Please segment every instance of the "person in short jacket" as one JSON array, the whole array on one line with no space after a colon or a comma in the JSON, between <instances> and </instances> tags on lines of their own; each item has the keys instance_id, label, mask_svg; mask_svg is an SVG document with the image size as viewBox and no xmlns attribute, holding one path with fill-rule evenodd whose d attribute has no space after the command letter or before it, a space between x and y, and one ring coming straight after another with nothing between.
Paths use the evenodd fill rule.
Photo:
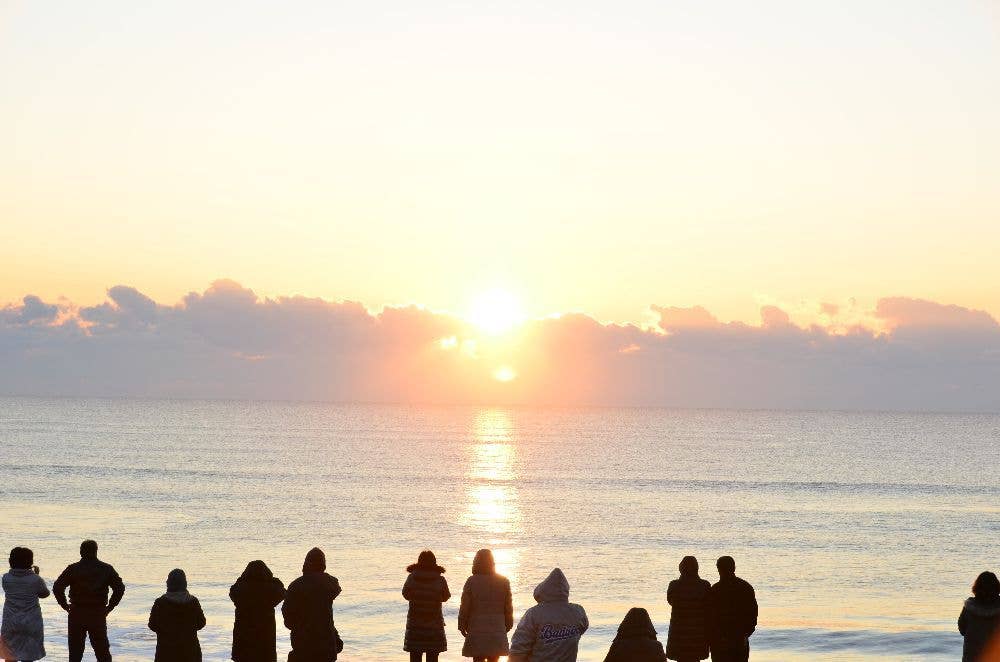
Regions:
<instances>
[{"instance_id":1,"label":"person in short jacket","mask_svg":"<svg viewBox=\"0 0 1000 662\"><path fill-rule=\"evenodd\" d=\"M107 616L121 601L125 592L125 585L113 566L97 559L98 545L94 540L84 540L79 549L81 560L68 566L55 581L53 588L56 600L62 608L68 612L68 642L69 662L81 662L84 653L86 640L89 637L97 662L111 662L110 644L107 633ZM65 595L69 589L69 601Z\"/></svg>"},{"instance_id":2,"label":"person in short jacket","mask_svg":"<svg viewBox=\"0 0 1000 662\"><path fill-rule=\"evenodd\" d=\"M10 571L2 576L1 584L5 598L0 629L0 659L30 662L44 658L46 654L44 646L44 622L39 600L49 596L50 592L34 563L33 551L25 547L14 547L9 554Z\"/></svg>"},{"instance_id":3,"label":"person in short jacket","mask_svg":"<svg viewBox=\"0 0 1000 662\"><path fill-rule=\"evenodd\" d=\"M167 575L166 592L155 600L150 613L148 626L157 636L154 662L202 662L202 653L197 632L206 626L206 619L198 599L188 592L186 575L182 569L174 569Z\"/></svg>"},{"instance_id":4,"label":"person in short jacket","mask_svg":"<svg viewBox=\"0 0 1000 662\"><path fill-rule=\"evenodd\" d=\"M990 662L1000 659L1000 582L993 572L983 572L977 578L972 588L973 596L966 600L958 620L958 628L964 639L962 662Z\"/></svg>"},{"instance_id":5,"label":"person in short jacket","mask_svg":"<svg viewBox=\"0 0 1000 662\"><path fill-rule=\"evenodd\" d=\"M668 583L667 600L671 607L671 612L666 651L667 658L681 662L694 662L706 659L709 655L709 598L712 584L699 577L697 559L693 556L685 556L679 564L680 577Z\"/></svg>"},{"instance_id":6,"label":"person in short jacket","mask_svg":"<svg viewBox=\"0 0 1000 662\"><path fill-rule=\"evenodd\" d=\"M410 653L411 662L421 662L422 656L426 655L427 662L436 662L440 653L448 649L441 605L452 597L447 582L443 576L445 569L437 564L435 555L428 549L419 554L417 563L407 567L408 574L402 589L402 595L409 603L404 641L404 650Z\"/></svg>"},{"instance_id":7,"label":"person in short jacket","mask_svg":"<svg viewBox=\"0 0 1000 662\"><path fill-rule=\"evenodd\" d=\"M281 581L273 576L272 572L262 560L254 560L249 563L242 574L230 589L229 596L235 607L235 615L231 659L237 662L277 662L276 643L275 607L285 598L285 588Z\"/></svg>"},{"instance_id":8,"label":"person in short jacket","mask_svg":"<svg viewBox=\"0 0 1000 662\"><path fill-rule=\"evenodd\" d=\"M646 609L633 607L629 610L618 629L617 633L604 662L665 662L664 646L657 640L657 634L650 617Z\"/></svg>"},{"instance_id":9,"label":"person in short jacket","mask_svg":"<svg viewBox=\"0 0 1000 662\"><path fill-rule=\"evenodd\" d=\"M749 658L749 638L756 629L758 614L758 606L753 588L749 583L735 575L735 561L729 556L719 557L716 565L720 576L719 582L712 586L710 593L710 651L713 662L746 662Z\"/></svg>"},{"instance_id":10,"label":"person in short jacket","mask_svg":"<svg viewBox=\"0 0 1000 662\"><path fill-rule=\"evenodd\" d=\"M509 580L496 572L494 559L491 550L481 549L476 553L472 567L472 575L466 581L463 589L458 620L458 629L465 638L462 651L462 656L473 658L474 662L496 662L500 656L509 654L509 645L507 634L513 627L513 612L512 595Z\"/></svg>"},{"instance_id":11,"label":"person in short jacket","mask_svg":"<svg viewBox=\"0 0 1000 662\"><path fill-rule=\"evenodd\" d=\"M337 579L326 573L326 560L323 551L314 547L307 554L302 568L303 574L289 585L282 608L284 624L289 629L292 649L288 658L289 662L334 662L343 648L343 643L335 626L332 613L332 603L342 591Z\"/></svg>"},{"instance_id":12,"label":"person in short jacket","mask_svg":"<svg viewBox=\"0 0 1000 662\"><path fill-rule=\"evenodd\" d=\"M570 586L561 569L555 568L535 589L533 594L537 604L525 611L511 640L509 662L574 662L577 658L579 640L590 625L584 607L568 602Z\"/></svg>"}]
</instances>

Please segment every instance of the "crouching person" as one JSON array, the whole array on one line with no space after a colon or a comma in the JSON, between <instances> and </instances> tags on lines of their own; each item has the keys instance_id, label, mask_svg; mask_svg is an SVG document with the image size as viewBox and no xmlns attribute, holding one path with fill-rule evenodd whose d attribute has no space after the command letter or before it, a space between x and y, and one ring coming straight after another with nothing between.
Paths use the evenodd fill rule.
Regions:
<instances>
[{"instance_id":1,"label":"crouching person","mask_svg":"<svg viewBox=\"0 0 1000 662\"><path fill-rule=\"evenodd\" d=\"M569 583L560 568L555 568L544 581L535 588L534 595L537 604L525 611L511 640L509 662L574 662L577 658L580 637L590 626L584 607L569 602Z\"/></svg>"}]
</instances>

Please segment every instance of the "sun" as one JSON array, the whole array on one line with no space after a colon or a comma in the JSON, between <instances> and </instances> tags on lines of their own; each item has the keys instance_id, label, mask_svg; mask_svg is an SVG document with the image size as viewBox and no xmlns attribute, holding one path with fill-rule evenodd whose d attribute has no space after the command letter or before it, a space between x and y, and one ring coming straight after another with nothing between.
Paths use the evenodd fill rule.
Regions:
<instances>
[{"instance_id":1,"label":"sun","mask_svg":"<svg viewBox=\"0 0 1000 662\"><path fill-rule=\"evenodd\" d=\"M494 371L493 376L497 381L504 382L509 382L513 380L517 377L517 373L509 366L501 366Z\"/></svg>"},{"instance_id":2,"label":"sun","mask_svg":"<svg viewBox=\"0 0 1000 662\"><path fill-rule=\"evenodd\" d=\"M508 291L500 289L493 289L482 293L475 299L468 315L468 319L483 332L493 335L499 335L509 331L524 321L524 317L519 300Z\"/></svg>"}]
</instances>

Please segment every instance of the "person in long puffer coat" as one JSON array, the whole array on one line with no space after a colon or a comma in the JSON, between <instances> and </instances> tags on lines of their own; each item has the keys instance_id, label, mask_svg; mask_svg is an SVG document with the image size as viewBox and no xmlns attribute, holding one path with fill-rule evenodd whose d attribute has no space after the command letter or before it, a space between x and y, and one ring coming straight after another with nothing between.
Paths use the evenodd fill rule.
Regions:
<instances>
[{"instance_id":1,"label":"person in long puffer coat","mask_svg":"<svg viewBox=\"0 0 1000 662\"><path fill-rule=\"evenodd\" d=\"M326 573L326 561L324 553L318 548L313 548L307 553L303 567L303 574L289 585L282 608L284 624L290 631L292 649L288 657L289 662L334 662L343 648L343 643L335 626L332 614L332 602L342 591L337 579Z\"/></svg>"},{"instance_id":2,"label":"person in long puffer coat","mask_svg":"<svg viewBox=\"0 0 1000 662\"><path fill-rule=\"evenodd\" d=\"M201 662L202 654L197 632L206 626L206 620L199 600L188 592L186 575L182 569L174 569L168 575L166 584L167 590L165 594L155 600L149 618L148 627L158 635L155 653L155 662Z\"/></svg>"},{"instance_id":3,"label":"person in long puffer coat","mask_svg":"<svg viewBox=\"0 0 1000 662\"><path fill-rule=\"evenodd\" d=\"M494 559L491 550L481 549L476 553L472 567L472 576L467 579L463 588L457 628L465 638L462 651L462 656L473 658L474 662L496 662L500 656L509 654L509 645L507 634L513 627L513 612L512 595L509 580L496 572Z\"/></svg>"},{"instance_id":4,"label":"person in long puffer coat","mask_svg":"<svg viewBox=\"0 0 1000 662\"><path fill-rule=\"evenodd\" d=\"M646 609L633 607L629 610L619 627L617 633L604 662L664 662L666 659L663 646L657 639L657 634L650 617Z\"/></svg>"},{"instance_id":5,"label":"person in long puffer coat","mask_svg":"<svg viewBox=\"0 0 1000 662\"><path fill-rule=\"evenodd\" d=\"M584 607L569 602L569 584L561 569L555 568L535 589L533 595L537 604L525 611L511 640L509 662L573 662L577 659L579 639L590 626Z\"/></svg>"},{"instance_id":6,"label":"person in long puffer coat","mask_svg":"<svg viewBox=\"0 0 1000 662\"><path fill-rule=\"evenodd\" d=\"M699 577L699 568L697 559L693 556L685 556L679 564L680 577L670 582L668 586L667 600L671 607L671 613L666 650L667 658L681 662L694 662L709 658L709 640L710 616L709 612L711 583Z\"/></svg>"},{"instance_id":7,"label":"person in long puffer coat","mask_svg":"<svg viewBox=\"0 0 1000 662\"><path fill-rule=\"evenodd\" d=\"M965 602L958 621L958 628L964 639L962 662L991 662L1000 659L1000 582L993 572L983 572L977 578L972 588L974 597L968 598Z\"/></svg>"},{"instance_id":8,"label":"person in long puffer coat","mask_svg":"<svg viewBox=\"0 0 1000 662\"><path fill-rule=\"evenodd\" d=\"M7 660L35 661L44 658L46 654L44 646L44 623L38 599L48 597L50 592L45 582L39 575L38 567L33 566L33 551L23 547L14 547L9 554L10 571L2 576L2 587L5 597L2 620L0 627L0 657Z\"/></svg>"},{"instance_id":9,"label":"person in long puffer coat","mask_svg":"<svg viewBox=\"0 0 1000 662\"><path fill-rule=\"evenodd\" d=\"M402 589L402 595L409 603L404 641L404 651L410 652L410 662L420 662L425 653L427 662L436 662L440 653L448 649L445 633L445 625L442 613L442 603L447 601L451 596L447 582L443 576L445 569L437 564L435 555L428 549L419 554L417 563L407 567L408 574Z\"/></svg>"},{"instance_id":10,"label":"person in long puffer coat","mask_svg":"<svg viewBox=\"0 0 1000 662\"><path fill-rule=\"evenodd\" d=\"M255 560L250 562L235 584L230 588L229 595L235 606L235 616L231 659L237 662L277 662L276 643L275 607L285 598L285 588L281 581L273 576L272 572L262 560Z\"/></svg>"}]
</instances>

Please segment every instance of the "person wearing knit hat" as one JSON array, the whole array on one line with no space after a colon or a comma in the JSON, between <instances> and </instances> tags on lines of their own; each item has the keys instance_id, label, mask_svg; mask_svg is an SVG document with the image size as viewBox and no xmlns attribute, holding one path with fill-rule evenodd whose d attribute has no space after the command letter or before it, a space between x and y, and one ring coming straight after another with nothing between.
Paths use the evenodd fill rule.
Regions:
<instances>
[{"instance_id":1,"label":"person wearing knit hat","mask_svg":"<svg viewBox=\"0 0 1000 662\"><path fill-rule=\"evenodd\" d=\"M168 574L166 584L167 592L154 602L150 615L148 627L158 635L154 662L201 662L202 657L198 633L207 623L199 600L188 592L186 575L182 569L174 569Z\"/></svg>"},{"instance_id":2,"label":"person wearing knit hat","mask_svg":"<svg viewBox=\"0 0 1000 662\"><path fill-rule=\"evenodd\" d=\"M313 548L307 553L303 566L303 574L289 585L282 608L284 624L289 629L292 649L288 658L289 662L334 662L343 648L343 643L335 626L332 613L332 603L342 591L337 579L326 573L326 556L320 548Z\"/></svg>"}]
</instances>

